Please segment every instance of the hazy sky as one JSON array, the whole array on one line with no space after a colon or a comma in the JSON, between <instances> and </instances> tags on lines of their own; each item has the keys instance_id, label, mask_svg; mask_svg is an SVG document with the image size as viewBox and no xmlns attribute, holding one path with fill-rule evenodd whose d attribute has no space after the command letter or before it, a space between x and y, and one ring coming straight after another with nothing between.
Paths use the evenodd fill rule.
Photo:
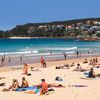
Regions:
<instances>
[{"instance_id":1,"label":"hazy sky","mask_svg":"<svg viewBox=\"0 0 100 100\"><path fill-rule=\"evenodd\" d=\"M65 20L74 19L94 17L100 17L100 0L0 0L0 30L5 30L10 29L16 26L17 25L28 23L48 22L55 21L61 21Z\"/></svg>"}]
</instances>

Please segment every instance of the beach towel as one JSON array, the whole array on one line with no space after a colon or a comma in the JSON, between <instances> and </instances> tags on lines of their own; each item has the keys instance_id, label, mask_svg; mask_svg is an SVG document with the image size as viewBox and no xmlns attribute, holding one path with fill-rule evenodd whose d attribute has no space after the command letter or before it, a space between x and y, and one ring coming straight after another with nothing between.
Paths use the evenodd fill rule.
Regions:
<instances>
[{"instance_id":1,"label":"beach towel","mask_svg":"<svg viewBox=\"0 0 100 100\"><path fill-rule=\"evenodd\" d=\"M29 86L31 87L23 88L19 88L15 90L17 91L22 91L33 90L37 89L37 87L35 86Z\"/></svg>"},{"instance_id":2,"label":"beach towel","mask_svg":"<svg viewBox=\"0 0 100 100\"><path fill-rule=\"evenodd\" d=\"M47 95L55 93L55 90L51 88L47 90L49 91L48 92L44 94Z\"/></svg>"},{"instance_id":3,"label":"beach towel","mask_svg":"<svg viewBox=\"0 0 100 100\"><path fill-rule=\"evenodd\" d=\"M36 94L41 95L47 95L55 93L55 90L51 88L47 90L49 91L43 94L40 93L40 92Z\"/></svg>"},{"instance_id":4,"label":"beach towel","mask_svg":"<svg viewBox=\"0 0 100 100\"><path fill-rule=\"evenodd\" d=\"M71 85L68 87L89 87L87 85L83 85L77 84L79 85Z\"/></svg>"},{"instance_id":5,"label":"beach towel","mask_svg":"<svg viewBox=\"0 0 100 100\"><path fill-rule=\"evenodd\" d=\"M47 90L49 91L44 94L41 94L40 91L40 89L28 90L30 91L23 92L25 93L32 94L43 95L47 95L55 93L55 90L51 88Z\"/></svg>"},{"instance_id":6,"label":"beach towel","mask_svg":"<svg viewBox=\"0 0 100 100\"><path fill-rule=\"evenodd\" d=\"M98 78L93 78L85 77L81 77L81 79L90 80L94 80Z\"/></svg>"},{"instance_id":7,"label":"beach towel","mask_svg":"<svg viewBox=\"0 0 100 100\"><path fill-rule=\"evenodd\" d=\"M85 76L89 76L89 71L87 71L85 72L84 73Z\"/></svg>"},{"instance_id":8,"label":"beach towel","mask_svg":"<svg viewBox=\"0 0 100 100\"><path fill-rule=\"evenodd\" d=\"M40 89L35 89L33 90L29 90L23 93L34 94L40 94Z\"/></svg>"}]
</instances>

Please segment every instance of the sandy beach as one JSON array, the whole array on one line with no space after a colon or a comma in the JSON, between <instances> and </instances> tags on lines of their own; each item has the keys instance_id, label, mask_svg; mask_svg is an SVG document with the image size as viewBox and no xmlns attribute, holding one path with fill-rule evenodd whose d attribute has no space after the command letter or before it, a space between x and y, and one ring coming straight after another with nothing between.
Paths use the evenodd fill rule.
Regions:
<instances>
[{"instance_id":1,"label":"sandy beach","mask_svg":"<svg viewBox=\"0 0 100 100\"><path fill-rule=\"evenodd\" d=\"M3 100L13 100L11 99L18 100L31 100L35 99L40 100L52 100L50 99L57 100L67 100L65 99L72 100L99 100L100 98L99 91L100 93L100 87L99 82L100 84L100 80L99 78L91 79L80 79L85 77L84 74L84 72L77 72L72 70L76 68L77 63L80 63L83 68L87 68L92 67L87 63L88 64L83 64L83 62L85 58L78 58L76 59L62 60L52 61L48 61L47 64L47 68L42 68L40 63L29 64L29 67L35 67L34 68L34 70L36 69L40 69L37 71L33 71L29 68L29 73L31 73L31 76L29 76L21 75L22 73L22 65L18 66L13 67L15 68L10 67L6 67L0 68L0 77L5 77L0 80L0 83L4 82L5 84L6 82L5 86L0 86L0 98ZM47 83L52 83L61 84L65 86L65 88L58 88L52 87L55 91L54 93L47 95L41 95L41 96L37 94L30 94L22 92L9 91L7 92L2 92L2 89L7 88L9 87L12 82L12 79L18 79L18 80L21 85L21 78L24 76L28 81L30 86L35 85L41 83L41 81L40 80L44 78L45 79ZM75 66L70 68L71 69L55 69L55 68L57 65L68 64L70 65L73 61L75 64ZM62 81L55 81L55 77L57 77L58 76L60 77L64 80ZM85 87L77 87L77 85L81 85ZM100 60L100 57L98 57L98 60ZM89 56L87 59L90 60ZM99 68L98 70L100 70Z\"/></svg>"}]
</instances>

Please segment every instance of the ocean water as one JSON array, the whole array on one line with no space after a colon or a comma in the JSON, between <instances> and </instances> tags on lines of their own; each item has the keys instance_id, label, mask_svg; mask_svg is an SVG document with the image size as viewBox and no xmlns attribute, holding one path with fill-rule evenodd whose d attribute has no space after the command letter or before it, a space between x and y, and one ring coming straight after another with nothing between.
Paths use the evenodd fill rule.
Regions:
<instances>
[{"instance_id":1,"label":"ocean water","mask_svg":"<svg viewBox=\"0 0 100 100\"><path fill-rule=\"evenodd\" d=\"M60 53L64 52L69 53L75 53L76 51L85 52L89 52L87 51L91 50L95 52L99 52L100 48L100 42L90 42L82 41L78 41L74 39L51 39L53 38L49 39L51 38L47 39L42 39L36 38L38 39L0 39L0 55L7 54L5 55L9 54L7 55L12 54L35 54L39 55L37 54L51 53L51 52L55 54L56 53Z\"/></svg>"}]
</instances>

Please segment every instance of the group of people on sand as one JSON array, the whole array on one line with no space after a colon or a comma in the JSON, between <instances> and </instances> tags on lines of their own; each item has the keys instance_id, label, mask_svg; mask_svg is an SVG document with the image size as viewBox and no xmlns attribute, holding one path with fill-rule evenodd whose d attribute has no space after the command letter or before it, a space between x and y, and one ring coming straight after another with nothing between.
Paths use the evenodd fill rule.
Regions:
<instances>
[{"instance_id":1,"label":"group of people on sand","mask_svg":"<svg viewBox=\"0 0 100 100\"><path fill-rule=\"evenodd\" d=\"M12 82L11 86L8 88L3 89L3 91L11 91L9 90L16 91L21 91L19 90L24 91L26 93L33 94L37 94L35 93L39 92L40 96L41 95L48 93L50 91L56 91L52 88L50 87L58 87L56 88L61 87L66 87L61 84L51 83L48 84L45 80L46 79L41 79L41 83L33 86L28 86L30 85L29 84L27 80L26 81L25 77L22 77L22 82L20 86L19 83L17 79L13 79ZM31 87L31 91L30 88L30 87ZM34 88L35 86L35 90ZM32 89L32 87L33 87L33 88ZM22 89L23 90L21 90L21 89ZM40 91L38 91L38 90L39 90Z\"/></svg>"},{"instance_id":2,"label":"group of people on sand","mask_svg":"<svg viewBox=\"0 0 100 100\"><path fill-rule=\"evenodd\" d=\"M94 66L100 63L98 63L98 58L93 58L92 60L91 58L89 65L92 65Z\"/></svg>"},{"instance_id":3,"label":"group of people on sand","mask_svg":"<svg viewBox=\"0 0 100 100\"><path fill-rule=\"evenodd\" d=\"M100 76L100 74L96 74L94 70L94 68L98 66L98 69L100 65L98 61L98 58L93 58L89 61L86 59L84 59L83 64L93 65L92 66L84 68L82 67L80 63L77 63L77 65L75 69L72 71L76 71L83 72L88 71L88 78L94 78ZM65 68L69 69L70 67L74 67L75 66L74 62L70 65L68 65L68 64L56 66L55 69L65 69ZM86 65L86 66L87 66L88 65Z\"/></svg>"},{"instance_id":4,"label":"group of people on sand","mask_svg":"<svg viewBox=\"0 0 100 100\"><path fill-rule=\"evenodd\" d=\"M92 66L93 67L91 67L88 69L84 69L79 65L81 64L77 64L77 68L74 70L79 71L89 71L88 74L88 76L86 77L90 78L94 78L100 76L100 74L96 74L94 70L94 68L98 66L99 69L99 65L100 65L98 61L98 58L92 58L89 62L86 58L83 62L84 64L88 63L88 64Z\"/></svg>"},{"instance_id":5,"label":"group of people on sand","mask_svg":"<svg viewBox=\"0 0 100 100\"><path fill-rule=\"evenodd\" d=\"M20 89L22 89L22 91L25 91L25 93L32 93L32 94L36 94L37 92L36 91L37 88L39 90L40 95L42 95L48 93L48 91L50 91L51 89L48 89L52 87L63 87L62 84L54 84L53 82L52 84L47 84L47 82L45 81L45 79L41 79L41 83L37 85L32 86L35 87L35 90L34 89L32 89L31 90L30 89L28 90L28 89L30 87L28 81L26 80L25 77L22 78L22 82L20 86L19 83L17 79L13 79L12 82L11 86L8 88L3 89L3 91L10 91L11 89L12 91L19 91ZM25 88L27 89L25 90ZM54 89L52 89L54 91ZM23 90L24 89L24 90Z\"/></svg>"},{"instance_id":6,"label":"group of people on sand","mask_svg":"<svg viewBox=\"0 0 100 100\"><path fill-rule=\"evenodd\" d=\"M17 91L18 88L25 88L29 87L28 81L25 79L25 77L22 78L22 83L20 87L19 83L17 79L13 79L12 82L11 86L7 89L3 89L3 91L8 91L12 90L13 91Z\"/></svg>"},{"instance_id":7,"label":"group of people on sand","mask_svg":"<svg viewBox=\"0 0 100 100\"><path fill-rule=\"evenodd\" d=\"M58 65L54 68L56 69L70 69L70 67L74 67L75 66L74 61L73 63L69 65L70 64Z\"/></svg>"}]
</instances>

